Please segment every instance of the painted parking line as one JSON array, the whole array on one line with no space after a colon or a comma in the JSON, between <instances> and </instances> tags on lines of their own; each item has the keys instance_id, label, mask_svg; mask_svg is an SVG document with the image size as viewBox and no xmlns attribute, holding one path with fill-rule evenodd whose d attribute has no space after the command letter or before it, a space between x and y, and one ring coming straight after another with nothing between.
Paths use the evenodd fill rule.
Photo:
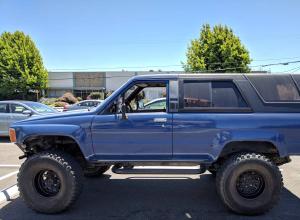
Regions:
<instances>
[{"instance_id":1,"label":"painted parking line","mask_svg":"<svg viewBox=\"0 0 300 220\"><path fill-rule=\"evenodd\" d=\"M21 165L7 164L0 164L0 168L15 168L13 167L19 168L20 166Z\"/></svg>"},{"instance_id":2,"label":"painted parking line","mask_svg":"<svg viewBox=\"0 0 300 220\"><path fill-rule=\"evenodd\" d=\"M13 176L19 172L20 171L15 171L13 172L12 172L0 177L0 181L8 178L12 176Z\"/></svg>"},{"instance_id":3,"label":"painted parking line","mask_svg":"<svg viewBox=\"0 0 300 220\"><path fill-rule=\"evenodd\" d=\"M5 202L9 201L15 197L19 195L19 191L17 185L14 185L10 187L1 191L0 192L0 204Z\"/></svg>"}]
</instances>

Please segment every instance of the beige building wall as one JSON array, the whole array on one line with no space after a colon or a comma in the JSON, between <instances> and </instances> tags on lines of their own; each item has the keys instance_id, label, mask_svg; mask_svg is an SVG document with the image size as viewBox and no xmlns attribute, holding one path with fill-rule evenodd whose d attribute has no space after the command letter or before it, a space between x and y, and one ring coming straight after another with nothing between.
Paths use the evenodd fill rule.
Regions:
<instances>
[{"instance_id":1,"label":"beige building wall","mask_svg":"<svg viewBox=\"0 0 300 220\"><path fill-rule=\"evenodd\" d=\"M166 74L171 73L169 74L176 73L180 73L178 72L170 72L164 71L160 72L156 71L157 72L143 71L122 71L118 72L106 72L106 90L110 91L111 90L115 90L117 89L126 82L132 77L138 75L145 75L162 74Z\"/></svg>"},{"instance_id":2,"label":"beige building wall","mask_svg":"<svg viewBox=\"0 0 300 220\"><path fill-rule=\"evenodd\" d=\"M73 73L71 72L49 72L48 75L48 88L55 89L72 89L73 87Z\"/></svg>"},{"instance_id":3,"label":"beige building wall","mask_svg":"<svg viewBox=\"0 0 300 220\"><path fill-rule=\"evenodd\" d=\"M131 77L139 75L146 75L176 73L180 72L170 72L164 71L160 72L142 71L116 71L104 72L98 71L96 72L49 72L48 77L48 97L58 97L62 95L66 92L73 92L76 96L80 96L84 95L85 96L91 92L105 89L107 91L114 91L128 81Z\"/></svg>"},{"instance_id":4,"label":"beige building wall","mask_svg":"<svg viewBox=\"0 0 300 220\"><path fill-rule=\"evenodd\" d=\"M113 90L113 91L117 89L126 82L132 77L138 74L135 72L119 71L121 72L106 72L106 90L108 91Z\"/></svg>"}]
</instances>

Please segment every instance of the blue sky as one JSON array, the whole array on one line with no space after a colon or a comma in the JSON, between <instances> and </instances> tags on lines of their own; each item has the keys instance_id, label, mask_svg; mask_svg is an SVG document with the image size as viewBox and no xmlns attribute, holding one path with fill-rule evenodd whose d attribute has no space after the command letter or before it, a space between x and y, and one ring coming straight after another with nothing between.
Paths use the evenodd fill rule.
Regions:
<instances>
[{"instance_id":1,"label":"blue sky","mask_svg":"<svg viewBox=\"0 0 300 220\"><path fill-rule=\"evenodd\" d=\"M180 63L185 60L185 54L189 41L199 35L200 28L204 23L215 24L225 24L231 27L248 49L253 60L253 65L282 62L290 60L300 60L300 1L296 0L279 1L275 0L251 0L247 1L215 0L206 1L194 0L147 0L110 0L64 1L54 0L44 1L0 0L0 32L21 30L30 35L40 50L47 69L81 69L118 70L122 69L131 70L147 70L151 69L174 70L181 70ZM300 66L299 63L286 66L274 66L263 69L274 71L286 71ZM150 66L163 66L161 67L148 67Z\"/></svg>"}]
</instances>

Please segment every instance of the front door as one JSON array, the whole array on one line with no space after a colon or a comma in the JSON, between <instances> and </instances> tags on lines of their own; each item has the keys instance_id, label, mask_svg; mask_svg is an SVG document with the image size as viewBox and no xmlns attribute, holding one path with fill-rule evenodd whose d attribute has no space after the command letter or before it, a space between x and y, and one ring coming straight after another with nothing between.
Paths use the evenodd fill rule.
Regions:
<instances>
[{"instance_id":1,"label":"front door","mask_svg":"<svg viewBox=\"0 0 300 220\"><path fill-rule=\"evenodd\" d=\"M152 161L159 160L168 160L172 158L172 114L168 112L167 97L166 99L167 89L167 82L136 82L127 88L129 89L120 95L114 103L107 107L104 113L95 116L92 125L92 134L94 151L96 160L117 160L115 161L142 160ZM126 118L122 118L118 110L117 102L121 100L126 106ZM158 100L162 100L166 103L159 105L152 105L154 106L145 108Z\"/></svg>"}]
</instances>

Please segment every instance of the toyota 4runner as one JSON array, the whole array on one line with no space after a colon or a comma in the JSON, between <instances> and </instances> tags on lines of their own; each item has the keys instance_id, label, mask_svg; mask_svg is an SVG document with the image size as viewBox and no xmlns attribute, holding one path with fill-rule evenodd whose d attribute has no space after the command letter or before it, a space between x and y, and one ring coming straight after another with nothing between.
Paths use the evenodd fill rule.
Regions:
<instances>
[{"instance_id":1,"label":"toyota 4runner","mask_svg":"<svg viewBox=\"0 0 300 220\"><path fill-rule=\"evenodd\" d=\"M22 165L18 177L18 184L20 195L29 207L39 212L48 213L55 213L65 210L78 198L82 187L83 176L100 176L111 167L112 171L119 174L163 173L167 174L171 173L200 174L207 170L216 177L216 190L224 204L233 211L242 214L260 214L270 210L279 199L283 183L279 166L290 161L289 155L300 155L300 75L234 74L184 74L180 75L167 74L159 75L135 76L117 90L100 105L91 111L61 114L33 118L14 123L9 130L10 138L24 153L26 160ZM167 169L171 165L199 166L199 169ZM161 167L154 170L153 165Z\"/></svg>"}]
</instances>

